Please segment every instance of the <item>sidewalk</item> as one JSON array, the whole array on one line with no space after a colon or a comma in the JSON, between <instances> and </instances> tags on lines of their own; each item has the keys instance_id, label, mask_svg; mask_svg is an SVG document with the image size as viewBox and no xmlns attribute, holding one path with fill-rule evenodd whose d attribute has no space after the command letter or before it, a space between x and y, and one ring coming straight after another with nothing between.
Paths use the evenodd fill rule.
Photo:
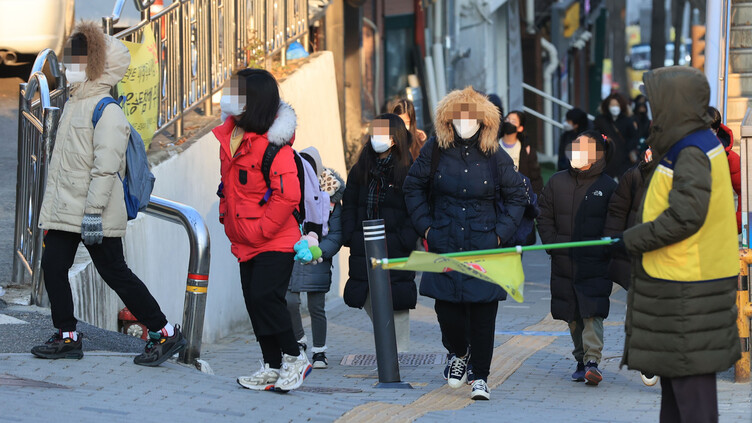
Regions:
<instances>
[{"instance_id":1,"label":"sidewalk","mask_svg":"<svg viewBox=\"0 0 752 423\"><path fill-rule=\"evenodd\" d=\"M313 371L300 390L285 394L244 390L235 383L235 376L252 373L259 367L260 351L251 334L239 334L203 348L202 359L207 360L216 374L208 375L171 361L158 368L143 368L132 364L133 353L111 352L87 352L81 361L49 361L36 359L25 353L0 353L0 421L31 422L47 420L54 414L57 422L122 421L249 421L379 421L481 421L620 422L657 421L660 402L660 386L643 386L638 372L618 368L623 342L624 290L617 291L612 297L611 314L605 325L604 380L597 389L569 380L574 367L566 324L549 319L548 260L543 253L525 254L526 285L524 305L506 301L500 304L491 379L491 401L473 403L469 398L470 387L449 390L442 377L444 353L431 301L420 296L417 310L411 311L411 352L434 364L401 366L401 378L414 386L412 390L376 389L377 375L375 365L347 366L339 364L351 355L374 353L370 321L363 310L350 309L343 304L330 304L328 344L329 369ZM749 422L752 418L752 392L749 385L734 384L731 371L718 377L720 422ZM0 319L0 340L8 330Z\"/></svg>"}]
</instances>

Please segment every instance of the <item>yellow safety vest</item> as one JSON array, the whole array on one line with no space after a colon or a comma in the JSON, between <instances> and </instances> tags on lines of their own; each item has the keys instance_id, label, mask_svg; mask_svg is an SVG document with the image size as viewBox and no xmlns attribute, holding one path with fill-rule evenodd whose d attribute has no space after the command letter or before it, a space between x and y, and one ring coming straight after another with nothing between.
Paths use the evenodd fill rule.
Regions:
<instances>
[{"instance_id":1,"label":"yellow safety vest","mask_svg":"<svg viewBox=\"0 0 752 423\"><path fill-rule=\"evenodd\" d=\"M710 130L702 130L689 135L675 144L657 166L646 192L642 216L643 222L653 221L669 207L668 199L673 183L673 169L680 151L687 147L698 147L706 154L710 162L712 185L710 200L705 221L699 231L682 241L642 254L642 264L647 274L652 278L680 282L702 282L734 277L738 274L738 243L732 186L727 158L723 147Z\"/></svg>"}]
</instances>

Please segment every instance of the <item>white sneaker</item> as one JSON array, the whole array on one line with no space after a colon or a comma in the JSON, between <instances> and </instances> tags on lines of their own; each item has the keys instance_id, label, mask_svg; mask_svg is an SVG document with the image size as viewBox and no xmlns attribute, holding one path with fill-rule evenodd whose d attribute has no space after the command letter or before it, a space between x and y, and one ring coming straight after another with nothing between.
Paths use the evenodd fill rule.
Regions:
<instances>
[{"instance_id":1,"label":"white sneaker","mask_svg":"<svg viewBox=\"0 0 752 423\"><path fill-rule=\"evenodd\" d=\"M490 394L488 386L486 382L482 379L477 379L472 383L471 399L476 400L490 400Z\"/></svg>"},{"instance_id":2,"label":"white sneaker","mask_svg":"<svg viewBox=\"0 0 752 423\"><path fill-rule=\"evenodd\" d=\"M460 357L454 356L449 363L449 373L447 381L449 387L456 389L465 384L467 380L467 367L469 359L469 353L464 357Z\"/></svg>"},{"instance_id":3,"label":"white sneaker","mask_svg":"<svg viewBox=\"0 0 752 423\"><path fill-rule=\"evenodd\" d=\"M301 386L306 376L311 372L312 368L306 355L302 353L297 357L285 354L283 356L282 363L282 367L279 374L279 378L274 386L275 390L279 390L286 391L293 390Z\"/></svg>"},{"instance_id":4,"label":"white sneaker","mask_svg":"<svg viewBox=\"0 0 752 423\"><path fill-rule=\"evenodd\" d=\"M237 383L242 387L253 390L274 390L275 385L280 375L280 371L277 369L270 368L268 364L261 362L262 366L257 372L250 376L241 376L237 378Z\"/></svg>"}]
</instances>

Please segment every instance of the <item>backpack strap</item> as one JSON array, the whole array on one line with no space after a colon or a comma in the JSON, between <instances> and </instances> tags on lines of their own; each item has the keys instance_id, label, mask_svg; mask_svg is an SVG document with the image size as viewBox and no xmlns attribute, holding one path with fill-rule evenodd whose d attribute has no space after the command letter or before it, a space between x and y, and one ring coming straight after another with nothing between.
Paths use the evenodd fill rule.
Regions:
<instances>
[{"instance_id":1,"label":"backpack strap","mask_svg":"<svg viewBox=\"0 0 752 423\"><path fill-rule=\"evenodd\" d=\"M495 193L495 200L498 202L501 198L501 189L499 185L498 164L497 159L495 153L490 156L488 161L489 165L491 169L490 169L492 176Z\"/></svg>"},{"instance_id":2,"label":"backpack strap","mask_svg":"<svg viewBox=\"0 0 752 423\"><path fill-rule=\"evenodd\" d=\"M305 210L305 169L304 169L301 157L295 152L293 152L294 159L296 166L298 174L298 178L300 187L300 199L298 209L293 211L292 213L299 225L303 224L305 220L306 215Z\"/></svg>"},{"instance_id":3,"label":"backpack strap","mask_svg":"<svg viewBox=\"0 0 752 423\"><path fill-rule=\"evenodd\" d=\"M124 102L125 98L121 96L117 99L109 96L103 98L99 101L95 107L92 118L92 123L94 128L95 128L103 113L105 108L110 104L117 104L120 108Z\"/></svg>"},{"instance_id":4,"label":"backpack strap","mask_svg":"<svg viewBox=\"0 0 752 423\"><path fill-rule=\"evenodd\" d=\"M267 187L267 191L262 199L258 204L262 206L267 203L271 195L271 184L270 173L272 164L276 155L282 147L269 143L264 152L263 159L262 157L261 171L265 181Z\"/></svg>"},{"instance_id":5,"label":"backpack strap","mask_svg":"<svg viewBox=\"0 0 752 423\"><path fill-rule=\"evenodd\" d=\"M437 171L441 153L440 150L439 145L436 139L433 140L430 166L429 181L428 191L429 193L429 204L433 204L434 194L433 186L434 184L434 178Z\"/></svg>"},{"instance_id":6,"label":"backpack strap","mask_svg":"<svg viewBox=\"0 0 752 423\"><path fill-rule=\"evenodd\" d=\"M283 147L269 143L266 148L262 159L261 170L263 176L267 187L267 190L263 198L258 202L261 207L268 202L272 194L270 173L272 164L278 152ZM292 213L299 225L303 223L305 219L305 181L303 164L299 155L293 151L294 160L296 165L300 187L300 201L297 209Z\"/></svg>"}]
</instances>

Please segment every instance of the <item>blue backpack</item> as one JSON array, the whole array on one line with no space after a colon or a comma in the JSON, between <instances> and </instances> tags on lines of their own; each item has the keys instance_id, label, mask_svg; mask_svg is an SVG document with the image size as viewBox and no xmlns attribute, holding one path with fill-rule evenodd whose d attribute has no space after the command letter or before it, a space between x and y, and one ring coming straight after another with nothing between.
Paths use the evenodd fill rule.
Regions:
<instances>
[{"instance_id":1,"label":"blue backpack","mask_svg":"<svg viewBox=\"0 0 752 423\"><path fill-rule=\"evenodd\" d=\"M149 203L155 181L155 177L150 170L143 140L137 130L131 124L126 156L126 169L124 178L118 173L123 185L124 197L128 220L136 219L138 212L145 210ZM100 119L105 108L110 104L116 104L120 107L123 97L119 101L111 97L105 97L96 104L92 118L94 129Z\"/></svg>"}]
</instances>

